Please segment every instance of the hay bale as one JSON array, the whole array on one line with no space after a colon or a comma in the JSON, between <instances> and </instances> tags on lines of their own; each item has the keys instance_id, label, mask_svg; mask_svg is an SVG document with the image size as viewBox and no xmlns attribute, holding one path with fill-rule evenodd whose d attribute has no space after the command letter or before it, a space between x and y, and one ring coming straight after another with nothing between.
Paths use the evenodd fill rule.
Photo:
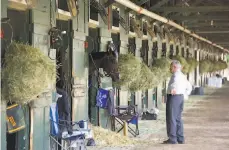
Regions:
<instances>
[{"instance_id":1,"label":"hay bale","mask_svg":"<svg viewBox=\"0 0 229 150\"><path fill-rule=\"evenodd\" d=\"M187 58L186 60L188 64L188 73L191 73L193 70L194 72L194 70L198 65L198 61L194 58Z\"/></svg>"},{"instance_id":2,"label":"hay bale","mask_svg":"<svg viewBox=\"0 0 229 150\"><path fill-rule=\"evenodd\" d=\"M92 126L93 134L94 132L94 137L96 144L96 145L101 146L124 146L133 145L137 143L134 139L130 139L130 138L114 132L108 130L100 127Z\"/></svg>"},{"instance_id":3,"label":"hay bale","mask_svg":"<svg viewBox=\"0 0 229 150\"><path fill-rule=\"evenodd\" d=\"M3 89L2 94L4 100L9 101L13 101L19 103L27 103L34 99L50 87L50 85L55 83L56 75L56 65L46 56L40 50L29 45L13 42L9 46L5 54L4 64L2 72Z\"/></svg>"},{"instance_id":4,"label":"hay bale","mask_svg":"<svg viewBox=\"0 0 229 150\"><path fill-rule=\"evenodd\" d=\"M155 59L152 65L152 68L151 69L154 74L154 75L156 79L159 83L165 80L171 75L170 70L170 68L171 60L167 58L157 58L159 59Z\"/></svg>"},{"instance_id":5,"label":"hay bale","mask_svg":"<svg viewBox=\"0 0 229 150\"><path fill-rule=\"evenodd\" d=\"M221 60L216 61L208 60L209 64L210 64L209 71L208 72L212 73L213 72L220 71L226 69L228 66L226 62Z\"/></svg>"},{"instance_id":6,"label":"hay bale","mask_svg":"<svg viewBox=\"0 0 229 150\"><path fill-rule=\"evenodd\" d=\"M228 68L228 65L226 61L219 60L217 63L217 67L216 70L217 68L216 72L217 71L223 70Z\"/></svg>"},{"instance_id":7,"label":"hay bale","mask_svg":"<svg viewBox=\"0 0 229 150\"><path fill-rule=\"evenodd\" d=\"M118 87L122 87L122 89L124 89L132 91L145 90L150 89L156 86L157 86L158 82L156 77L155 76L154 72L152 72L150 68L144 63L139 60L141 59L139 59L132 54L121 54L119 58L118 66L120 75L120 81L115 83L115 86Z\"/></svg>"},{"instance_id":8,"label":"hay bale","mask_svg":"<svg viewBox=\"0 0 229 150\"><path fill-rule=\"evenodd\" d=\"M211 72L209 71L212 70L212 62L206 59L205 60L201 60L199 63L199 66L200 74Z\"/></svg>"},{"instance_id":9,"label":"hay bale","mask_svg":"<svg viewBox=\"0 0 229 150\"><path fill-rule=\"evenodd\" d=\"M129 86L129 90L132 91L145 90L153 88L155 85L155 77L153 73L146 64L142 62L141 64L141 68L140 73L138 77L138 81L137 79L136 81L131 83Z\"/></svg>"},{"instance_id":10,"label":"hay bale","mask_svg":"<svg viewBox=\"0 0 229 150\"><path fill-rule=\"evenodd\" d=\"M118 69L120 74L120 81L113 84L116 86L119 87L127 87L134 82L138 80L141 72L141 61L134 56L133 54L129 53L127 54L120 54L119 59L118 65Z\"/></svg>"}]
</instances>

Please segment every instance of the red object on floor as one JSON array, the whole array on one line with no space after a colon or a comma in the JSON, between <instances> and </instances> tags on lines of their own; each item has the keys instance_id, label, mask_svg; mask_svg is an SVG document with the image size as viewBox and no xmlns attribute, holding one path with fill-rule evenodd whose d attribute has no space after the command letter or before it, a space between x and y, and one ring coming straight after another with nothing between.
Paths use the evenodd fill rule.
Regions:
<instances>
[{"instance_id":1,"label":"red object on floor","mask_svg":"<svg viewBox=\"0 0 229 150\"><path fill-rule=\"evenodd\" d=\"M0 38L4 38L4 34L1 28L0 34Z\"/></svg>"},{"instance_id":2,"label":"red object on floor","mask_svg":"<svg viewBox=\"0 0 229 150\"><path fill-rule=\"evenodd\" d=\"M87 48L88 48L88 42L86 40L84 43L84 47Z\"/></svg>"}]
</instances>

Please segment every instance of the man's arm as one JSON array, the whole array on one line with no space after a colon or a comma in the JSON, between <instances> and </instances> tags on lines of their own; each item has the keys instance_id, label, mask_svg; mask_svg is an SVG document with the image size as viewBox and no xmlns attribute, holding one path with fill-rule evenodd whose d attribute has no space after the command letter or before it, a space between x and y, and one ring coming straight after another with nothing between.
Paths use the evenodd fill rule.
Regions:
<instances>
[{"instance_id":1,"label":"man's arm","mask_svg":"<svg viewBox=\"0 0 229 150\"><path fill-rule=\"evenodd\" d=\"M190 82L186 79L186 84L187 82L186 86L187 84L186 91L187 95L190 95L192 91L192 86Z\"/></svg>"},{"instance_id":2,"label":"man's arm","mask_svg":"<svg viewBox=\"0 0 229 150\"><path fill-rule=\"evenodd\" d=\"M176 92L178 86L179 80L179 78L177 74L173 74L171 78L171 84L170 86L171 88L170 87L171 91L170 91L172 95L173 95L177 94L177 90Z\"/></svg>"}]
</instances>

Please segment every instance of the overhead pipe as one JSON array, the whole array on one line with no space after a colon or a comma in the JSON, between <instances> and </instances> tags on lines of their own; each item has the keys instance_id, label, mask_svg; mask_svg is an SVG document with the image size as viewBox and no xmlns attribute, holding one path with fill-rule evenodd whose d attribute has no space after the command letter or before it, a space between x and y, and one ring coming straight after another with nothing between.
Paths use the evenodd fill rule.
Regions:
<instances>
[{"instance_id":1,"label":"overhead pipe","mask_svg":"<svg viewBox=\"0 0 229 150\"><path fill-rule=\"evenodd\" d=\"M174 27L200 40L208 43L211 45L212 45L227 52L229 52L229 50L222 47L222 46L215 44L212 42L198 35L176 23L173 21L158 15L139 6L129 0L115 0L116 2L133 10L140 14L146 15L147 16L151 18L159 21Z\"/></svg>"}]
</instances>

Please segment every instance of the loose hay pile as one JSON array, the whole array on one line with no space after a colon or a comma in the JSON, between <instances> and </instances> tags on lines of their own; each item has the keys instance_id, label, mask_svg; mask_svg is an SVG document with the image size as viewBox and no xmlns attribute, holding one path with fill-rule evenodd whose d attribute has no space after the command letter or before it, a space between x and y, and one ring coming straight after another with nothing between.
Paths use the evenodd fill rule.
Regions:
<instances>
[{"instance_id":1,"label":"loose hay pile","mask_svg":"<svg viewBox=\"0 0 229 150\"><path fill-rule=\"evenodd\" d=\"M130 139L130 138L114 132L108 130L100 127L96 127L94 126L92 127L94 134L94 140L95 138L96 145L101 146L123 146L132 145L137 143L134 139Z\"/></svg>"},{"instance_id":2,"label":"loose hay pile","mask_svg":"<svg viewBox=\"0 0 229 150\"><path fill-rule=\"evenodd\" d=\"M13 42L6 51L5 55L4 64L2 72L3 85L2 90L3 99L7 101L13 101L19 103L27 103L35 98L43 92L48 89L51 84L55 83L56 75L56 67L54 63L38 49L31 46L19 43Z\"/></svg>"}]
</instances>

